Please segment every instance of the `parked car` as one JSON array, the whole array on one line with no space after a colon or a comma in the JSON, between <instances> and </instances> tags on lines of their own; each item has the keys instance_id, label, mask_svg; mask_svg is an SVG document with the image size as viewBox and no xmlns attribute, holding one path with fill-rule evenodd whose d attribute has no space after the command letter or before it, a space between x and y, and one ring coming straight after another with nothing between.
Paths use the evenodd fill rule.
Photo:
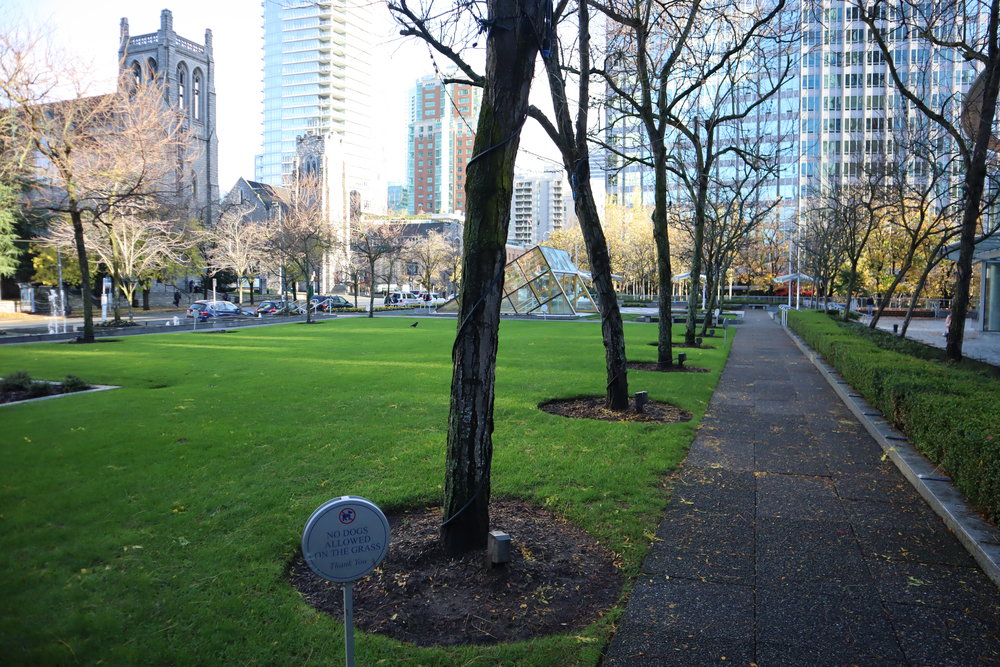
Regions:
<instances>
[{"instance_id":1,"label":"parked car","mask_svg":"<svg viewBox=\"0 0 1000 667\"><path fill-rule=\"evenodd\" d=\"M252 315L253 313L243 311L237 305L227 301L203 301L194 301L188 308L186 312L186 317L196 318L200 321L205 321L210 317L232 317L246 315Z\"/></svg>"},{"instance_id":2,"label":"parked car","mask_svg":"<svg viewBox=\"0 0 1000 667\"><path fill-rule=\"evenodd\" d=\"M329 297L327 307L330 309L353 308L354 304L344 297L339 295L336 295Z\"/></svg>"},{"instance_id":3,"label":"parked car","mask_svg":"<svg viewBox=\"0 0 1000 667\"><path fill-rule=\"evenodd\" d=\"M392 292L387 294L384 301L384 305L409 306L416 306L422 304L422 300L411 292Z\"/></svg>"},{"instance_id":4,"label":"parked car","mask_svg":"<svg viewBox=\"0 0 1000 667\"><path fill-rule=\"evenodd\" d=\"M344 308L350 308L354 307L352 303L343 297L338 295L327 296L325 295L315 295L311 298L310 302L314 310L318 311L327 312L333 310Z\"/></svg>"},{"instance_id":5,"label":"parked car","mask_svg":"<svg viewBox=\"0 0 1000 667\"><path fill-rule=\"evenodd\" d=\"M283 312L287 307L287 302L280 300L267 300L260 303L256 309L256 313L265 314L273 314Z\"/></svg>"},{"instance_id":6,"label":"parked car","mask_svg":"<svg viewBox=\"0 0 1000 667\"><path fill-rule=\"evenodd\" d=\"M422 303L426 306L436 306L445 303L447 300L435 292L425 292L422 296Z\"/></svg>"}]
</instances>

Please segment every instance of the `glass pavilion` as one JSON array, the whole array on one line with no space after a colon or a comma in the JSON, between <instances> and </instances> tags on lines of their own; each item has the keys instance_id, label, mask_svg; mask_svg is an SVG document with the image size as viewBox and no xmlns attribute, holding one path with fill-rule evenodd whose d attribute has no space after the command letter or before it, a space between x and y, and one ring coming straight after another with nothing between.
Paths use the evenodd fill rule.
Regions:
<instances>
[{"instance_id":1,"label":"glass pavilion","mask_svg":"<svg viewBox=\"0 0 1000 667\"><path fill-rule=\"evenodd\" d=\"M566 251L544 246L536 246L506 265L505 272L501 313L516 314L574 316L583 313L598 313L596 303L588 288L589 274L578 270ZM441 306L436 311L443 313L458 313L457 297Z\"/></svg>"}]
</instances>

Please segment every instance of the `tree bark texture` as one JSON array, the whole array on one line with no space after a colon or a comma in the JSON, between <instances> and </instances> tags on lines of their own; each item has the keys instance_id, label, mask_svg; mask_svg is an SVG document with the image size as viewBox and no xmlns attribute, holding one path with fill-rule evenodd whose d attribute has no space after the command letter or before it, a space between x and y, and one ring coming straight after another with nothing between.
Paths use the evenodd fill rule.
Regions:
<instances>
[{"instance_id":1,"label":"tree bark texture","mask_svg":"<svg viewBox=\"0 0 1000 667\"><path fill-rule=\"evenodd\" d=\"M82 216L78 207L74 202L72 206L70 216L74 232L74 237L80 269L82 305L84 330L81 338L82 342L90 343L95 341L94 333L92 291L90 274L84 235Z\"/></svg>"},{"instance_id":2,"label":"tree bark texture","mask_svg":"<svg viewBox=\"0 0 1000 667\"><path fill-rule=\"evenodd\" d=\"M611 263L606 241L600 222L590 182L589 160L583 157L575 174L578 183L573 188L575 199L575 208L590 260L593 282L602 319L602 336L605 349L607 381L606 390L606 406L612 410L623 411L628 409L629 395L627 375L627 364L622 319L611 275Z\"/></svg>"},{"instance_id":3,"label":"tree bark texture","mask_svg":"<svg viewBox=\"0 0 1000 667\"><path fill-rule=\"evenodd\" d=\"M545 3L538 1L488 0L486 76L473 154L467 168L466 197L468 204L464 233L463 275L458 325L454 347L444 495L444 519L441 529L441 541L448 552L455 554L485 547L489 528L490 471L492 452L495 365L506 241L512 192L515 157L528 106L528 98L540 36L544 34Z\"/></svg>"},{"instance_id":4,"label":"tree bark texture","mask_svg":"<svg viewBox=\"0 0 1000 667\"><path fill-rule=\"evenodd\" d=\"M657 250L657 265L659 300L658 350L657 363L662 368L668 368L673 365L672 350L672 314L671 309L673 290L671 260L668 227L666 172L666 157L664 147L653 145L655 178L654 209L652 214L653 234Z\"/></svg>"},{"instance_id":5,"label":"tree bark texture","mask_svg":"<svg viewBox=\"0 0 1000 667\"><path fill-rule=\"evenodd\" d=\"M587 77L580 77L575 128L571 114L564 71L560 64L560 48L554 43L548 55L544 56L556 123L551 126L538 114L534 115L546 128L561 154L574 198L574 207L590 261L593 284L602 320L602 338L605 349L607 382L605 390L607 408L618 411L628 410L629 400L627 365L623 325L612 278L611 260L590 182L591 177L587 133L588 127L589 83ZM580 70L589 71L590 55L589 7L585 1L578 4L579 47Z\"/></svg>"}]
</instances>

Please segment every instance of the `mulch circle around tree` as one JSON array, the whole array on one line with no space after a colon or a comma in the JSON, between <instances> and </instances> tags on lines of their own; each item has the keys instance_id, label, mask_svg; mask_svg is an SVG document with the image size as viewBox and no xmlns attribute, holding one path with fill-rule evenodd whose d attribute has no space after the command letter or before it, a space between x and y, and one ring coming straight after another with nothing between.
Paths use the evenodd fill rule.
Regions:
<instances>
[{"instance_id":1,"label":"mulch circle around tree","mask_svg":"<svg viewBox=\"0 0 1000 667\"><path fill-rule=\"evenodd\" d=\"M387 557L372 574L354 583L353 598L355 625L367 632L381 634L420 646L468 644L493 644L577 630L596 620L617 601L623 581L610 551L583 531L551 513L521 500L493 499L490 508L491 525L511 535L511 562L501 567L487 567L485 550L449 558L439 543L441 508L424 508L388 515L391 536ZM342 586L320 579L309 569L300 552L289 565L288 578L312 606L340 619L344 615Z\"/></svg>"},{"instance_id":2,"label":"mulch circle around tree","mask_svg":"<svg viewBox=\"0 0 1000 667\"><path fill-rule=\"evenodd\" d=\"M703 344L699 345L697 344L691 345L683 343L673 343L671 348L692 349L707 349L705 350L715 349L715 347L713 346ZM657 342L651 342L647 344L653 346L657 346L660 344Z\"/></svg>"},{"instance_id":3,"label":"mulch circle around tree","mask_svg":"<svg viewBox=\"0 0 1000 667\"><path fill-rule=\"evenodd\" d=\"M77 337L66 341L67 344L81 344L104 343L112 343L121 342L123 339L109 338L96 338L93 340L88 342L83 339L83 337Z\"/></svg>"},{"instance_id":4,"label":"mulch circle around tree","mask_svg":"<svg viewBox=\"0 0 1000 667\"><path fill-rule=\"evenodd\" d=\"M557 399L539 405L540 409L549 413L571 418L595 419L604 421L672 423L691 421L692 414L667 403L650 400L646 402L641 413L634 410L620 411L611 410L605 407L605 396L592 396L567 399Z\"/></svg>"},{"instance_id":5,"label":"mulch circle around tree","mask_svg":"<svg viewBox=\"0 0 1000 667\"><path fill-rule=\"evenodd\" d=\"M691 366L687 365L679 366L675 364L670 366L662 367L656 362L646 362L630 361L626 363L627 369L661 372L677 372L700 373L708 373L709 369Z\"/></svg>"}]
</instances>

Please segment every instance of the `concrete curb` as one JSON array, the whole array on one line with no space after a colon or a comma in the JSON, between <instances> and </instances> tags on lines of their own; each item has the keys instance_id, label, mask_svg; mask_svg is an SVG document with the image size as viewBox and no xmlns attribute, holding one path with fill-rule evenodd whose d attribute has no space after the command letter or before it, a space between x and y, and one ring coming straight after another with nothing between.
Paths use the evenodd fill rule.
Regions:
<instances>
[{"instance_id":1,"label":"concrete curb","mask_svg":"<svg viewBox=\"0 0 1000 667\"><path fill-rule=\"evenodd\" d=\"M912 446L906 437L884 418L881 412L872 406L840 376L838 372L828 364L798 336L787 327L781 326L790 338L816 367L838 395L905 477L958 538L990 579L1000 588L1000 529L988 523L971 507L949 477Z\"/></svg>"}]
</instances>

